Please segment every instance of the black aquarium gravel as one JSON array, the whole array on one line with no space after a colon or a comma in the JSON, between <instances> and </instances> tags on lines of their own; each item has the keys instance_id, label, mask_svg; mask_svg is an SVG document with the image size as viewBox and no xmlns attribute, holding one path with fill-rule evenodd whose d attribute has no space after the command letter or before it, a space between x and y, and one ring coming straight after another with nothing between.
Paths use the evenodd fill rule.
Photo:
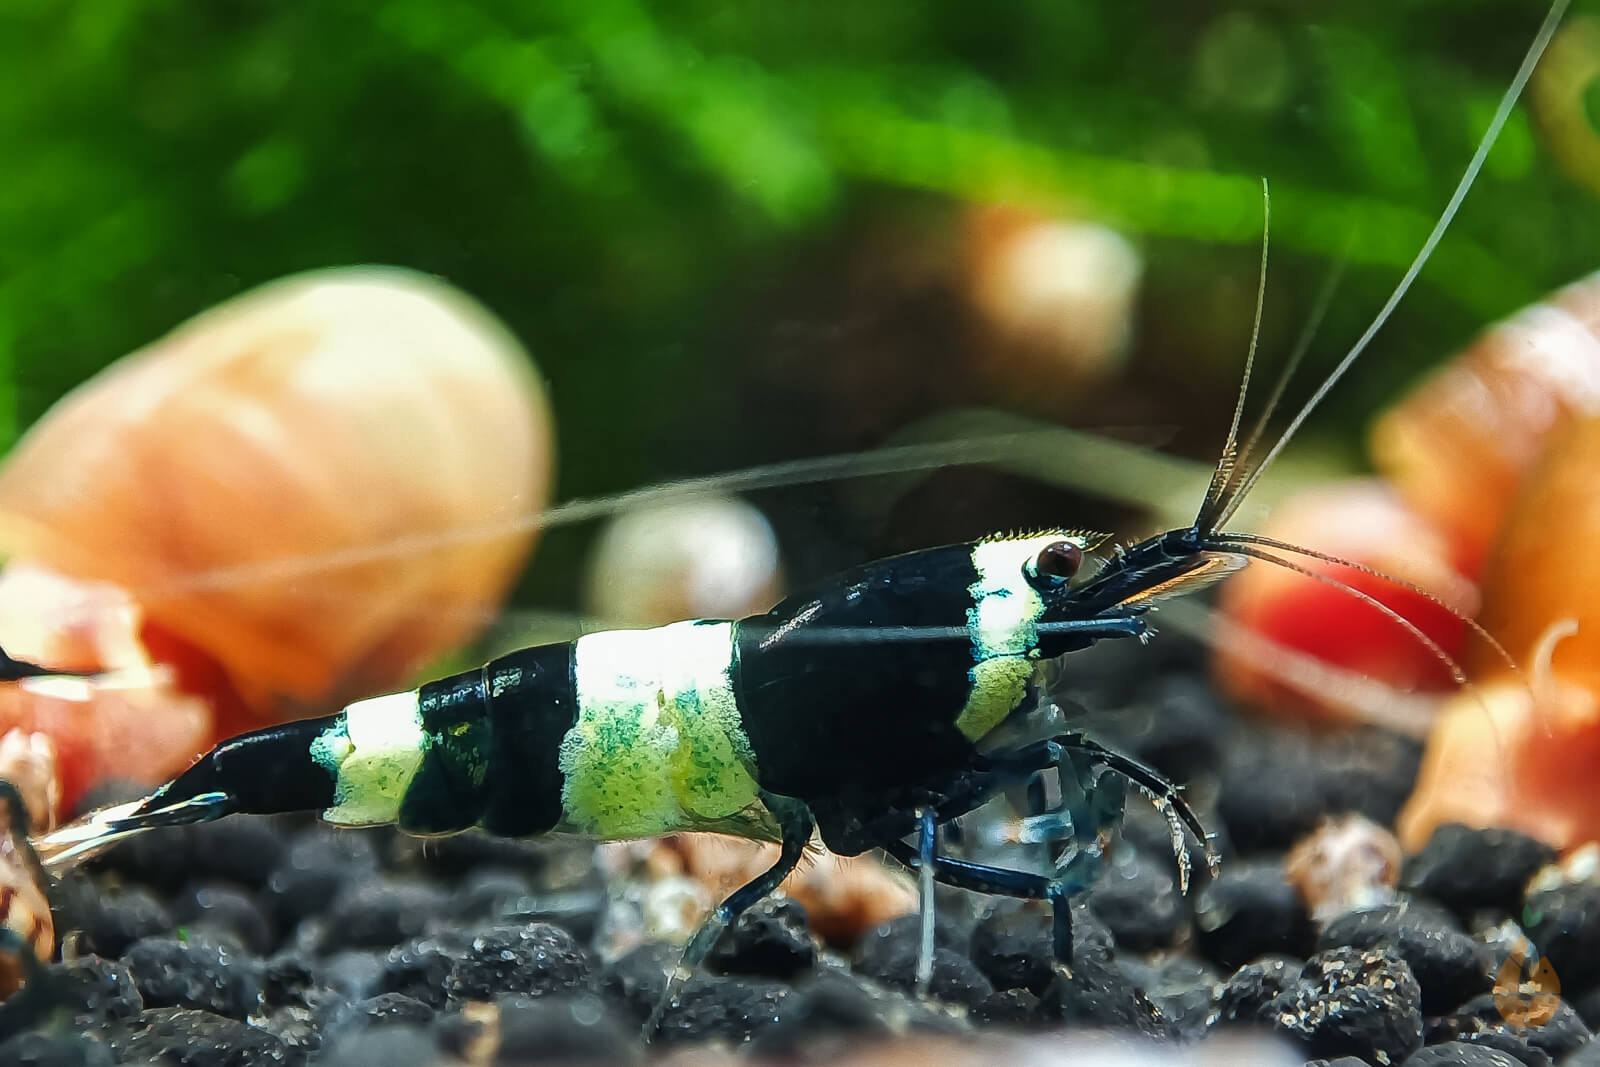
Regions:
<instances>
[{"instance_id":1,"label":"black aquarium gravel","mask_svg":"<svg viewBox=\"0 0 1600 1067\"><path fill-rule=\"evenodd\" d=\"M1368 729L1332 736L1235 719L1197 674L1182 667L1123 688L1128 714L1090 716L1098 734L1182 776L1225 849L1221 875L1213 880L1197 862L1190 894L1180 894L1165 823L1135 799L1113 859L1094 888L1075 902L1075 955L1069 969L1051 959L1049 913L1035 904L942 892L930 996L915 990L920 921L911 915L871 931L853 947L821 945L797 901L775 897L743 916L665 1017L657 1045L647 1050L637 1035L677 950L619 938L617 903L637 899L643 883L602 873L590 844L563 838L518 843L471 837L420 842L388 832L335 832L300 818L233 818L207 827L151 832L68 877L53 893L68 958L45 969L35 992L0 1008L0 1064L371 1065L531 1063L573 1059L625 1064L697 1044L820 1063L872 1040L983 1040L985 1034L1114 1029L1173 1047L1250 1033L1297 1048L1301 1061L1342 1065L1598 1065L1600 1050L1585 1019L1600 1009L1600 885L1551 873L1552 850L1516 833L1447 827L1406 864L1393 899L1316 924L1284 869L1284 852L1325 816L1352 810L1391 820L1416 771L1415 744ZM1560 978L1560 993L1522 983L1542 957ZM1507 953L1530 937L1524 969L1504 978ZM1182 746L1160 736L1161 715L1189 731Z\"/></svg>"}]
</instances>

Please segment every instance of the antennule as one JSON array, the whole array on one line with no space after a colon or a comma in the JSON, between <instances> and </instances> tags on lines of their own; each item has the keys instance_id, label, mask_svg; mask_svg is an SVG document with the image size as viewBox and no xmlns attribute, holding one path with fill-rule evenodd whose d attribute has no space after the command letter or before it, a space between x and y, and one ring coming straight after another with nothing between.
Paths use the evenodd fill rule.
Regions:
<instances>
[{"instance_id":1,"label":"antennule","mask_svg":"<svg viewBox=\"0 0 1600 1067\"><path fill-rule=\"evenodd\" d=\"M1270 226L1270 194L1267 180L1264 176L1261 180L1263 201L1263 228L1254 319L1243 373L1227 437L1195 521L1196 529L1209 531L1215 528L1214 515L1224 503L1228 488L1234 480L1237 436L1246 403L1251 376L1258 345L1263 312L1266 285Z\"/></svg>"},{"instance_id":2,"label":"antennule","mask_svg":"<svg viewBox=\"0 0 1600 1067\"><path fill-rule=\"evenodd\" d=\"M1348 248L1325 279L1314 302L1311 313L1290 354L1279 373L1273 388L1236 460L1233 483L1225 494L1225 502L1213 521L1212 531L1220 531L1228 523L1255 483L1255 470L1247 464L1265 433L1270 419L1280 403L1289 383L1308 351L1329 309L1349 262Z\"/></svg>"}]
</instances>

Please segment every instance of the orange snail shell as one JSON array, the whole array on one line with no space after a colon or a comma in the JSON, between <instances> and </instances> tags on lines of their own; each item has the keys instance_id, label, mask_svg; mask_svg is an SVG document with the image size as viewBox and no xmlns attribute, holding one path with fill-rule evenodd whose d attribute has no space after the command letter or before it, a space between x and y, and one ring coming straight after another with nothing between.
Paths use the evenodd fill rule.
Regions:
<instances>
[{"instance_id":1,"label":"orange snail shell","mask_svg":"<svg viewBox=\"0 0 1600 1067\"><path fill-rule=\"evenodd\" d=\"M1600 836L1600 806L1590 785L1600 762L1600 611L1600 569L1594 547L1600 535L1600 499L1593 490L1600 473L1600 273L1580 280L1486 332L1466 353L1426 382L1377 424L1373 437L1374 458L1407 498L1453 539L1462 565L1480 567L1484 607L1479 619L1523 669L1515 673L1483 642L1469 641L1467 665L1475 686L1449 695L1431 730L1417 787L1398 824L1404 845L1416 849L1443 822L1515 827L1563 848Z\"/></svg>"},{"instance_id":2,"label":"orange snail shell","mask_svg":"<svg viewBox=\"0 0 1600 1067\"><path fill-rule=\"evenodd\" d=\"M1486 570L1483 622L1523 668L1520 673L1480 655L1477 685L1450 697L1431 732L1417 787L1400 821L1401 838L1408 847L1420 847L1435 827L1448 822L1514 827L1564 849L1600 837L1600 794L1592 787L1600 762L1600 554L1594 550L1600 539L1600 417L1580 420L1552 441L1516 499Z\"/></svg>"},{"instance_id":3,"label":"orange snail shell","mask_svg":"<svg viewBox=\"0 0 1600 1067\"><path fill-rule=\"evenodd\" d=\"M482 306L437 280L399 269L355 268L313 272L270 283L195 317L160 341L119 361L63 399L22 440L0 468L0 546L11 562L0 578L0 642L14 655L64 667L127 669L153 661L177 676L149 687L96 685L64 698L49 687L9 686L0 703L0 726L48 729L71 764L66 801L104 775L156 780L179 768L217 734L329 709L355 697L396 687L428 660L465 641L492 615L531 547L532 533L515 520L543 508L550 488L553 445L547 398L524 350ZM100 700L110 701L101 723L88 728Z\"/></svg>"},{"instance_id":4,"label":"orange snail shell","mask_svg":"<svg viewBox=\"0 0 1600 1067\"><path fill-rule=\"evenodd\" d=\"M1600 273L1558 290L1549 301L1528 308L1487 330L1472 345L1380 418L1373 428L1370 444L1374 463L1406 501L1452 541L1459 570L1475 577L1527 470L1539 458L1551 436L1573 418L1600 414Z\"/></svg>"}]
</instances>

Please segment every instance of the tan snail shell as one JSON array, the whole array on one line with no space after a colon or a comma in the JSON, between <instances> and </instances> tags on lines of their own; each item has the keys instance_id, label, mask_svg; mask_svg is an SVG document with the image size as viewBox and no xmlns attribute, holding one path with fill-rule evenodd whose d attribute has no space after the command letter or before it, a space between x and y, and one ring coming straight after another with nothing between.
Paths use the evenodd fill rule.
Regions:
<instances>
[{"instance_id":1,"label":"tan snail shell","mask_svg":"<svg viewBox=\"0 0 1600 1067\"><path fill-rule=\"evenodd\" d=\"M491 617L531 546L527 518L547 503L553 446L547 398L524 350L481 306L438 280L398 269L356 268L313 272L264 285L194 318L151 346L122 359L63 399L25 436L0 468L0 548L12 562L0 580L0 642L13 654L61 666L130 668L141 656L176 672L177 689L207 703L221 731L326 710L352 698L397 686L426 661L462 642ZM117 767L145 778L182 765L193 749ZM0 725L31 726L14 695L0 711ZM79 787L98 773L70 775Z\"/></svg>"},{"instance_id":2,"label":"tan snail shell","mask_svg":"<svg viewBox=\"0 0 1600 1067\"><path fill-rule=\"evenodd\" d=\"M782 597L779 548L774 530L760 511L740 498L724 495L702 495L683 500L642 506L614 518L603 531L588 563L584 599L588 614L614 627L647 627L693 618L737 618L766 611Z\"/></svg>"}]
</instances>

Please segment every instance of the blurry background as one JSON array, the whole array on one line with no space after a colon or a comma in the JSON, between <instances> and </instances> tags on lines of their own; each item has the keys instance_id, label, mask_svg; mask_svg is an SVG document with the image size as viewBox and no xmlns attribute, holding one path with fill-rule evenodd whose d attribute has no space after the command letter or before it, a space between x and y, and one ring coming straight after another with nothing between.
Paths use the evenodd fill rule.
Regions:
<instances>
[{"instance_id":1,"label":"blurry background","mask_svg":"<svg viewBox=\"0 0 1600 1067\"><path fill-rule=\"evenodd\" d=\"M1272 263L1262 344L1269 365L1290 347L1334 261L1350 262L1294 397L1304 394L1367 322L1431 226L1544 11L1542 0L1375 3L1032 2L1001 5L893 0L857 5L686 2L654 10L625 0L176 4L159 0L90 4L13 0L0 10L0 377L0 444L8 443L65 390L203 308L290 271L345 263L394 263L438 274L488 304L531 349L552 392L559 457L557 498L621 490L670 477L879 445L934 411L977 405L1015 410L1205 457L1218 447L1247 342L1256 282L1262 175L1273 183ZM1491 321L1600 266L1600 3L1581 2L1419 286L1315 423L1310 439L1359 463L1359 436L1372 410ZM768 494L792 578L886 551L1028 522L1103 522L1031 487L955 474L868 524L836 519L828 486ZM561 605L579 588L584 531L543 539L522 600Z\"/></svg>"}]
</instances>

